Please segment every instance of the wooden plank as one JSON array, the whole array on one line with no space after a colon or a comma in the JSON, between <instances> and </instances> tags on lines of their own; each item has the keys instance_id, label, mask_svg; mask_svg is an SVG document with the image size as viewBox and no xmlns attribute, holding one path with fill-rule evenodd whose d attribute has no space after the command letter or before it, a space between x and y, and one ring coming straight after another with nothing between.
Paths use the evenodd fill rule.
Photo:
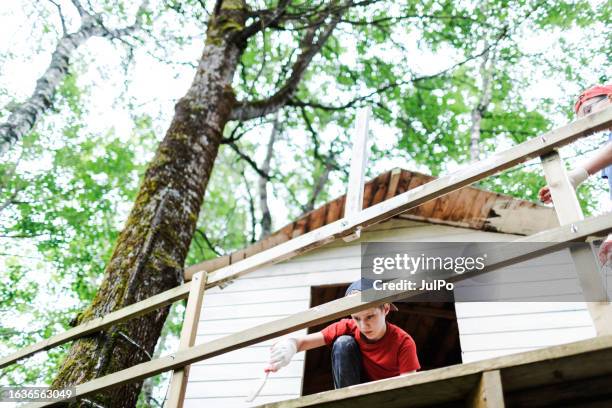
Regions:
<instances>
[{"instance_id":1,"label":"wooden plank","mask_svg":"<svg viewBox=\"0 0 612 408\"><path fill-rule=\"evenodd\" d=\"M369 108L363 108L357 113L357 117L353 145L349 178L347 189L344 213L344 218L348 219L361 211L363 207L365 182L365 170L367 165L368 147L368 124L370 113ZM352 233L342 237L347 242L360 238L360 228L356 228ZM370 190L374 188L376 183L375 182L367 186Z\"/></svg>"},{"instance_id":2,"label":"wooden plank","mask_svg":"<svg viewBox=\"0 0 612 408\"><path fill-rule=\"evenodd\" d=\"M612 404L612 390L610 386L612 383L612 376L609 375L572 381L566 381L538 387L533 387L506 394L507 405L511 407L530 407L528 408L552 407L609 408Z\"/></svg>"},{"instance_id":3,"label":"wooden plank","mask_svg":"<svg viewBox=\"0 0 612 408\"><path fill-rule=\"evenodd\" d=\"M165 306L173 303L178 300L186 298L191 288L191 283L189 282L141 301L130 305L102 317L93 319L73 328L37 343L24 348L12 354L0 359L0 368L10 365L21 359L28 357L38 352L49 349L64 343L107 328L118 323L140 316Z\"/></svg>"},{"instance_id":4,"label":"wooden plank","mask_svg":"<svg viewBox=\"0 0 612 408\"><path fill-rule=\"evenodd\" d=\"M318 228L325 224L325 220L326 216L327 206L323 206L314 210L310 213L308 226L309 230L313 230Z\"/></svg>"},{"instance_id":5,"label":"wooden plank","mask_svg":"<svg viewBox=\"0 0 612 408\"><path fill-rule=\"evenodd\" d=\"M240 262L212 272L209 277L209 284L215 285L225 281L234 279L264 265L284 260L333 241L338 238L350 235L359 229L378 223L447 193L451 192L537 156L545 154L554 149L572 142L578 138L587 136L612 125L612 106L610 108L587 116L561 128L551 131L540 137L534 138L503 152L497 153L489 158L471 165L450 175L442 177L363 210L349 220L339 220L248 258ZM197 270L197 264L191 270Z\"/></svg>"},{"instance_id":6,"label":"wooden plank","mask_svg":"<svg viewBox=\"0 0 612 408\"><path fill-rule=\"evenodd\" d=\"M498 372L503 379L504 390L518 391L551 384L562 384L566 381L608 375L612 369L612 349L606 347L597 350L584 348L582 352L576 353L578 345L594 344L605 338L612 340L611 336L607 336L564 345L476 362L436 369L402 377L396 377L331 391L324 392L290 400L260 405L269 408L282 408L311 406L324 407L342 407L381 406L403 407L408 406L413 407L436 406L441 403L454 401L458 397L464 399L468 394L467 386L477 387L482 372ZM488 406L504 407L494 403ZM532 406L528 404L519 404L515 406ZM463 404L457 403L449 406L459 406ZM427 384L431 388L425 392Z\"/></svg>"},{"instance_id":7,"label":"wooden plank","mask_svg":"<svg viewBox=\"0 0 612 408\"><path fill-rule=\"evenodd\" d=\"M603 280L599 268L598 261L589 247L582 248L573 248L571 252L576 268L582 289L586 297L588 309L592 319L598 336L612 334L612 304L608 301L588 301L598 299L607 299L606 284Z\"/></svg>"},{"instance_id":8,"label":"wooden plank","mask_svg":"<svg viewBox=\"0 0 612 408\"><path fill-rule=\"evenodd\" d=\"M305 397L259 405L259 407L296 407L311 406L319 408L325 407L344 408L368 408L372 407L391 408L418 408L422 407L451 408L462 407L467 394L477 385L479 373L469 373L471 374L445 378L440 381L425 381L402 386L396 383L391 384L391 379L370 382L340 389L310 395ZM416 377L423 375L428 372L424 372L404 377L395 377L392 379ZM333 398L334 394L341 394L342 398Z\"/></svg>"},{"instance_id":9,"label":"wooden plank","mask_svg":"<svg viewBox=\"0 0 612 408\"><path fill-rule=\"evenodd\" d=\"M557 150L553 151L541 157L541 161L547 183L550 189L551 195L554 203L554 207L561 225L566 224L584 219L576 194L570 183L562 161Z\"/></svg>"},{"instance_id":10,"label":"wooden plank","mask_svg":"<svg viewBox=\"0 0 612 408\"><path fill-rule=\"evenodd\" d=\"M390 181L389 179L389 181L388 188L386 192L385 200L390 198L394 196L396 194L400 179L402 174L402 170L400 168L396 168L391 171Z\"/></svg>"},{"instance_id":11,"label":"wooden plank","mask_svg":"<svg viewBox=\"0 0 612 408\"><path fill-rule=\"evenodd\" d=\"M473 393L468 398L468 407L479 408L505 408L501 377L499 370L494 370L492 371L484 371L482 374L479 382Z\"/></svg>"},{"instance_id":12,"label":"wooden plank","mask_svg":"<svg viewBox=\"0 0 612 408\"><path fill-rule=\"evenodd\" d=\"M504 368L501 372L504 384L504 392L506 393L538 387L549 384L561 384L577 380L612 374L612 350L600 349L578 354L573 354L560 358L544 358L537 362L518 364ZM598 336L585 341L591 341L602 338L610 339L610 336ZM546 349L538 350L542 356L546 355ZM612 391L608 385L608 392Z\"/></svg>"},{"instance_id":13,"label":"wooden plank","mask_svg":"<svg viewBox=\"0 0 612 408\"><path fill-rule=\"evenodd\" d=\"M582 221L569 225L562 225L558 227L512 241L524 243L529 242L555 242L572 241L572 235L574 237L573 241L579 242L585 240L591 236L600 236L608 233L609 229L609 222L612 221L612 213L608 213L599 216L591 217Z\"/></svg>"},{"instance_id":14,"label":"wooden plank","mask_svg":"<svg viewBox=\"0 0 612 408\"><path fill-rule=\"evenodd\" d=\"M427 202L421 205L411 209L405 213L412 214L418 216L422 219L430 218L432 214L438 203L438 199L434 199ZM434 178L427 180L423 178L418 176L413 173L409 181L408 186L408 191L416 188L425 184L434 179Z\"/></svg>"},{"instance_id":15,"label":"wooden plank","mask_svg":"<svg viewBox=\"0 0 612 408\"><path fill-rule=\"evenodd\" d=\"M343 209L345 197L340 198L336 199L329 203L328 208L329 206L326 216L325 224L328 224L341 218L341 214L343 213Z\"/></svg>"},{"instance_id":16,"label":"wooden plank","mask_svg":"<svg viewBox=\"0 0 612 408\"><path fill-rule=\"evenodd\" d=\"M571 252L590 313L598 335L612 334L612 304L604 301L607 297L598 261L589 248L573 248ZM576 194L568 179L563 162L556 150L541 158L544 171L560 224L569 224L584 219Z\"/></svg>"},{"instance_id":17,"label":"wooden plank","mask_svg":"<svg viewBox=\"0 0 612 408\"><path fill-rule=\"evenodd\" d=\"M347 189L347 197L344 216L348 218L361 211L363 202L363 194L368 152L368 123L370 115L370 111L367 107L358 111L356 120L355 133L353 140L353 145L349 178Z\"/></svg>"},{"instance_id":18,"label":"wooden plank","mask_svg":"<svg viewBox=\"0 0 612 408\"><path fill-rule=\"evenodd\" d=\"M184 272L184 277L185 281L190 281L193 275L197 272L203 270L216 270L226 266L230 264L230 255L226 255L215 258L187 267Z\"/></svg>"},{"instance_id":19,"label":"wooden plank","mask_svg":"<svg viewBox=\"0 0 612 408\"><path fill-rule=\"evenodd\" d=\"M465 214L465 216L462 221L467 224L474 228L482 229L482 228L489 213L491 206L485 206L489 197L493 193L478 189L474 189L478 192L475 198L474 198L470 208Z\"/></svg>"},{"instance_id":20,"label":"wooden plank","mask_svg":"<svg viewBox=\"0 0 612 408\"><path fill-rule=\"evenodd\" d=\"M240 348L302 329L331 321L380 304L406 298L406 293L394 293L369 303L361 303L361 296L344 297L297 314L267 323L206 343L151 361L140 364L76 386L76 397L84 396L116 386L140 380L166 371L173 370ZM520 239L514 242L540 242L539 248L534 252L522 250L512 254L507 258L496 260L489 259L486 271L494 270L512 263L559 249L563 243L553 241L572 241L583 240L592 235L612 230L612 213L579 222L574 227L564 226L526 238ZM601 336L595 339L577 343L572 352L584 352L592 347L612 347L612 336ZM561 350L568 352L562 345L535 352L529 357L536 360L539 355L553 356ZM468 272L453 276L446 281L453 282L474 277L474 272ZM43 403L43 405L27 405L32 407L37 406L52 406L56 403ZM412 291L409 296L417 296L420 291Z\"/></svg>"},{"instance_id":21,"label":"wooden plank","mask_svg":"<svg viewBox=\"0 0 612 408\"><path fill-rule=\"evenodd\" d=\"M183 320L183 324L180 337L178 349L183 350L193 346L196 337L198 324L200 315L207 277L206 271L201 271L194 275ZM163 407L170 408L182 408L189 375L190 366L186 366L182 368L174 371L172 375L167 402Z\"/></svg>"},{"instance_id":22,"label":"wooden plank","mask_svg":"<svg viewBox=\"0 0 612 408\"><path fill-rule=\"evenodd\" d=\"M388 192L389 184L391 176L391 172L387 172L377 177L377 181L381 181L379 183L375 183L375 190L372 195L371 200L367 201L364 199L363 207L368 207L377 204L385 200Z\"/></svg>"}]
</instances>

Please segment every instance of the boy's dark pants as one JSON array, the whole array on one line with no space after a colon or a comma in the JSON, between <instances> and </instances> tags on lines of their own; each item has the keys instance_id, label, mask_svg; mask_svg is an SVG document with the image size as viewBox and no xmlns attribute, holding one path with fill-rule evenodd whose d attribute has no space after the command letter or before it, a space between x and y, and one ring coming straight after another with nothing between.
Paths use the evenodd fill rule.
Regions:
<instances>
[{"instance_id":1,"label":"boy's dark pants","mask_svg":"<svg viewBox=\"0 0 612 408\"><path fill-rule=\"evenodd\" d=\"M365 377L363 371L361 352L357 343L352 336L342 335L335 340L332 347L332 368L334 383L336 389L358 384L364 382Z\"/></svg>"}]
</instances>

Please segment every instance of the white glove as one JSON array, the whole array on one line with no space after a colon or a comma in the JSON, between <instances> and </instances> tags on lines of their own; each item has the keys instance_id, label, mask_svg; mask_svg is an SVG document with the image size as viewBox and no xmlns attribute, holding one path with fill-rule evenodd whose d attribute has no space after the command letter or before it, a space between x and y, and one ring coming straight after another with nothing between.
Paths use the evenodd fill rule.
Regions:
<instances>
[{"instance_id":1,"label":"white glove","mask_svg":"<svg viewBox=\"0 0 612 408\"><path fill-rule=\"evenodd\" d=\"M589 177L589 174L586 169L585 169L581 167L577 167L567 173L569 181L575 191L577 187Z\"/></svg>"},{"instance_id":2,"label":"white glove","mask_svg":"<svg viewBox=\"0 0 612 408\"><path fill-rule=\"evenodd\" d=\"M274 372L283 367L289 364L292 358L297 352L297 343L296 339L288 338L280 341L273 345L270 352L270 358L269 365L267 371L272 371Z\"/></svg>"}]
</instances>

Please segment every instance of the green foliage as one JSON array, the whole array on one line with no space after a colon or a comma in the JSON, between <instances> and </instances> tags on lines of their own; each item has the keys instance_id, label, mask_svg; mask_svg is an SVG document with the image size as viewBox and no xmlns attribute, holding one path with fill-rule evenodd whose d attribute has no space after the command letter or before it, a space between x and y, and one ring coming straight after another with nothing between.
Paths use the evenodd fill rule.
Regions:
<instances>
[{"instance_id":1,"label":"green foliage","mask_svg":"<svg viewBox=\"0 0 612 408\"><path fill-rule=\"evenodd\" d=\"M88 134L80 119L83 115L81 95L75 75L70 75L61 87L55 111L67 119L67 124L59 130L42 122L38 128L53 132L56 138L51 145L38 133L29 134L22 143L19 161L0 165L0 202L3 208L0 212L0 236L6 238L0 241L0 262L8 273L0 278L0 319L3 323L0 339L0 349L5 353L51 336L66 329L79 310L92 299L121 227L127 207L134 200L144 163L136 158L137 148L151 143L150 121L145 118L135 121L135 134L128 144L113 134ZM63 347L49 351L44 363L29 361L12 369L3 381L14 384L44 382L50 381L63 355ZM30 321L26 331L22 326L25 319ZM31 245L25 246L21 244L25 239ZM58 303L51 299L62 299Z\"/></svg>"}]
</instances>

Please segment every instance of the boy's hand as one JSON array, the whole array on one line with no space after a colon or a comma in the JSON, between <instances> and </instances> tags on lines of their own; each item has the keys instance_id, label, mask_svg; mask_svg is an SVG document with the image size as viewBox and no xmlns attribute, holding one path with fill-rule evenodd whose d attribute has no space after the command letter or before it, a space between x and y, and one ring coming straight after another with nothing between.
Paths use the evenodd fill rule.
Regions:
<instances>
[{"instance_id":1,"label":"boy's hand","mask_svg":"<svg viewBox=\"0 0 612 408\"><path fill-rule=\"evenodd\" d=\"M568 179L574 190L583 182L589 177L587 170L581 167L577 167L577 168L568 172ZM552 202L552 199L549 186L546 186L539 190L539 197L541 201L548 204Z\"/></svg>"},{"instance_id":2,"label":"boy's hand","mask_svg":"<svg viewBox=\"0 0 612 408\"><path fill-rule=\"evenodd\" d=\"M599 258L601 262L602 265L604 265L611 260L612 260L612 234L610 234L607 238L602 244L599 251Z\"/></svg>"},{"instance_id":3,"label":"boy's hand","mask_svg":"<svg viewBox=\"0 0 612 408\"><path fill-rule=\"evenodd\" d=\"M271 347L269 364L265 371L268 372L275 372L279 369L289 364L292 358L297 352L297 341L292 338L284 339L278 342Z\"/></svg>"}]
</instances>

